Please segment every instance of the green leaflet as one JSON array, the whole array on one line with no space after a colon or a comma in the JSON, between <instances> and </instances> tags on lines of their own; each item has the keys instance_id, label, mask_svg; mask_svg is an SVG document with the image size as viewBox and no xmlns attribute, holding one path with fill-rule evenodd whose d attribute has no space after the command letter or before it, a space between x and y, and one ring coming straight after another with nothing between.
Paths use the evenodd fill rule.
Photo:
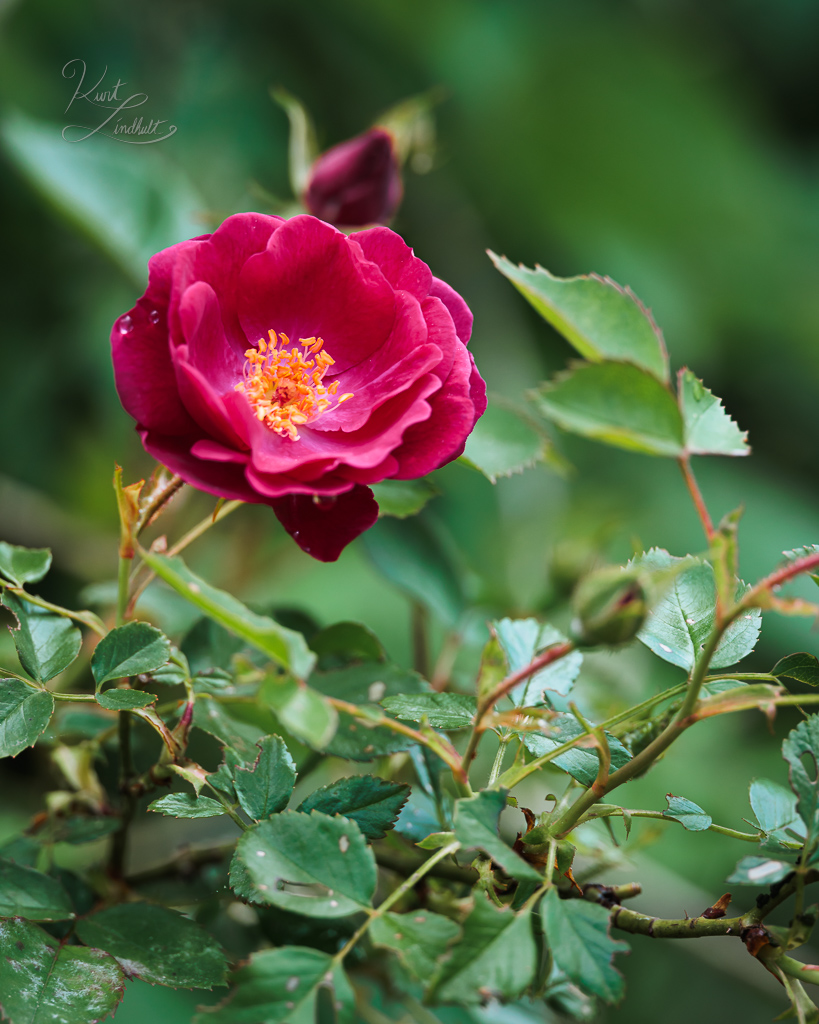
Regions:
<instances>
[{"instance_id":1,"label":"green leaflet","mask_svg":"<svg viewBox=\"0 0 819 1024\"><path fill-rule=\"evenodd\" d=\"M180 557L169 557L147 551L142 554L147 564L176 591L208 616L301 678L307 678L315 663L315 655L309 650L302 634L282 626L269 617L256 614L231 595L210 585L190 571Z\"/></svg>"},{"instance_id":2,"label":"green leaflet","mask_svg":"<svg viewBox=\"0 0 819 1024\"><path fill-rule=\"evenodd\" d=\"M9 627L22 666L31 677L41 683L45 683L68 667L78 656L82 640L81 632L69 619L52 613L5 591L2 595L2 602L17 619L19 628Z\"/></svg>"},{"instance_id":3,"label":"green leaflet","mask_svg":"<svg viewBox=\"0 0 819 1024\"><path fill-rule=\"evenodd\" d=\"M95 1024L114 1012L123 996L125 976L117 961L105 951L72 945L64 945L37 926L25 920L0 920L0 1005L4 1015L14 1024L42 1024L49 1021L65 1024Z\"/></svg>"},{"instance_id":4,"label":"green leaflet","mask_svg":"<svg viewBox=\"0 0 819 1024\"><path fill-rule=\"evenodd\" d=\"M327 815L341 815L355 821L369 843L383 838L393 826L410 793L410 787L405 784L390 781L370 775L363 775L340 779L311 793L297 808L301 813L315 810Z\"/></svg>"},{"instance_id":5,"label":"green leaflet","mask_svg":"<svg viewBox=\"0 0 819 1024\"><path fill-rule=\"evenodd\" d=\"M700 831L707 830L712 823L712 818L699 806L686 798L667 794L666 798L668 806L663 812L663 816L678 821L687 831Z\"/></svg>"},{"instance_id":6,"label":"green leaflet","mask_svg":"<svg viewBox=\"0 0 819 1024\"><path fill-rule=\"evenodd\" d=\"M791 787L797 797L797 810L807 829L805 848L807 857L811 855L819 837L819 715L811 714L787 735L782 745L782 754L789 766L789 779Z\"/></svg>"},{"instance_id":7,"label":"green leaflet","mask_svg":"<svg viewBox=\"0 0 819 1024\"><path fill-rule=\"evenodd\" d=\"M0 541L0 574L20 588L27 582L37 582L46 575L51 565L52 558L51 549L32 549Z\"/></svg>"},{"instance_id":8,"label":"green leaflet","mask_svg":"<svg viewBox=\"0 0 819 1024\"><path fill-rule=\"evenodd\" d=\"M796 797L792 791L770 780L762 778L751 781L749 792L750 802L760 828L770 838L780 841L794 841L794 832L801 836L805 834L805 826L798 814Z\"/></svg>"},{"instance_id":9,"label":"green leaflet","mask_svg":"<svg viewBox=\"0 0 819 1024\"><path fill-rule=\"evenodd\" d=\"M51 693L44 689L35 688L17 679L0 679L0 757L16 756L24 749L33 745L48 725L54 710L54 699Z\"/></svg>"},{"instance_id":10,"label":"green leaflet","mask_svg":"<svg viewBox=\"0 0 819 1024\"><path fill-rule=\"evenodd\" d=\"M92 656L91 667L98 690L107 682L117 679L152 672L162 667L169 659L171 647L170 642L160 630L144 622L133 621L113 629L99 641Z\"/></svg>"},{"instance_id":11,"label":"green leaflet","mask_svg":"<svg viewBox=\"0 0 819 1024\"><path fill-rule=\"evenodd\" d=\"M543 733L534 733L530 732L523 734L526 748L537 757L541 756L549 752L584 733L584 729L574 716L569 714L557 714L549 719L548 730ZM586 787L591 786L595 780L599 769L599 759L596 749L587 749L576 747L555 758L551 763L565 771ZM605 733L611 756L610 773L626 764L632 756L622 742L613 735Z\"/></svg>"},{"instance_id":12,"label":"green leaflet","mask_svg":"<svg viewBox=\"0 0 819 1024\"><path fill-rule=\"evenodd\" d=\"M225 810L221 803L209 797L203 796L196 797L189 793L179 793L177 794L169 794L151 802L148 806L148 810L160 813L164 815L180 818L197 818L214 817L224 814Z\"/></svg>"},{"instance_id":13,"label":"green leaflet","mask_svg":"<svg viewBox=\"0 0 819 1024\"><path fill-rule=\"evenodd\" d=\"M553 887L547 893L541 904L541 914L546 938L558 967L583 990L595 995L608 1003L617 1003L625 993L622 975L613 967L612 960L616 953L629 951L626 943L610 939L610 914L603 906L578 899L561 900Z\"/></svg>"},{"instance_id":14,"label":"green leaflet","mask_svg":"<svg viewBox=\"0 0 819 1024\"><path fill-rule=\"evenodd\" d=\"M671 392L651 373L628 363L603 362L577 365L541 386L536 395L539 410L565 430L618 447L651 455L679 457L684 453L683 422L678 406Z\"/></svg>"},{"instance_id":15,"label":"green leaflet","mask_svg":"<svg viewBox=\"0 0 819 1024\"><path fill-rule=\"evenodd\" d=\"M740 430L724 409L721 400L714 396L689 369L681 369L678 376L678 400L684 423L685 450L690 454L701 455L745 456L751 453L747 442L747 433Z\"/></svg>"},{"instance_id":16,"label":"green leaflet","mask_svg":"<svg viewBox=\"0 0 819 1024\"><path fill-rule=\"evenodd\" d=\"M402 519L416 514L433 498L440 492L428 479L421 478L416 480L386 480L370 486L379 507L379 516L387 515Z\"/></svg>"},{"instance_id":17,"label":"green leaflet","mask_svg":"<svg viewBox=\"0 0 819 1024\"><path fill-rule=\"evenodd\" d=\"M375 890L376 878L375 860L357 823L339 816L330 817L315 811L309 814L285 810L244 833L238 843L230 869L230 884L239 897L258 903L267 903L311 917L340 917L369 907Z\"/></svg>"},{"instance_id":18,"label":"green leaflet","mask_svg":"<svg viewBox=\"0 0 819 1024\"><path fill-rule=\"evenodd\" d=\"M504 257L499 257L490 251L489 255L498 270L507 277L536 310L571 343L584 358L595 362L607 359L628 361L649 371L660 380L668 380L668 359L662 335L650 314L628 288L623 288L610 279L592 275L561 279L538 266L533 270L521 265L516 266Z\"/></svg>"},{"instance_id":19,"label":"green leaflet","mask_svg":"<svg viewBox=\"0 0 819 1024\"><path fill-rule=\"evenodd\" d=\"M787 877L794 869L794 865L786 861L755 856L748 856L741 859L726 880L730 884L752 885L757 887L771 885Z\"/></svg>"},{"instance_id":20,"label":"green leaflet","mask_svg":"<svg viewBox=\"0 0 819 1024\"><path fill-rule=\"evenodd\" d=\"M381 702L384 708L398 719L417 722L425 722L433 728L454 730L471 726L477 709L477 700L469 694L443 693L425 693L414 695L398 695L384 698Z\"/></svg>"},{"instance_id":21,"label":"green leaflet","mask_svg":"<svg viewBox=\"0 0 819 1024\"><path fill-rule=\"evenodd\" d=\"M237 766L233 772L234 789L240 806L253 820L261 820L284 809L292 794L296 778L296 767L281 737L272 735L263 737L256 745L259 751L256 761L246 766Z\"/></svg>"},{"instance_id":22,"label":"green leaflet","mask_svg":"<svg viewBox=\"0 0 819 1024\"><path fill-rule=\"evenodd\" d=\"M104 949L117 960L128 977L136 977L148 982L178 988L210 989L225 983L227 965L225 955L218 944L203 928L178 912L153 904L138 902L110 906L77 922L77 934L85 944Z\"/></svg>"},{"instance_id":23,"label":"green leaflet","mask_svg":"<svg viewBox=\"0 0 819 1024\"><path fill-rule=\"evenodd\" d=\"M544 429L531 417L494 399L468 436L461 460L479 470L494 484L499 477L507 477L532 467L552 455L552 444Z\"/></svg>"},{"instance_id":24,"label":"green leaflet","mask_svg":"<svg viewBox=\"0 0 819 1024\"><path fill-rule=\"evenodd\" d=\"M779 660L771 671L771 674L777 677L787 677L814 687L819 686L819 659L814 655L804 652L799 652L787 656Z\"/></svg>"},{"instance_id":25,"label":"green leaflet","mask_svg":"<svg viewBox=\"0 0 819 1024\"><path fill-rule=\"evenodd\" d=\"M28 867L20 865L9 860L0 860L0 917L18 917L33 921L54 921L63 920L73 917L73 908L68 894L60 883L54 878Z\"/></svg>"},{"instance_id":26,"label":"green leaflet","mask_svg":"<svg viewBox=\"0 0 819 1024\"><path fill-rule=\"evenodd\" d=\"M147 707L158 699L157 695L134 689L111 689L102 693L96 693L97 704L109 710L130 710Z\"/></svg>"},{"instance_id":27,"label":"green leaflet","mask_svg":"<svg viewBox=\"0 0 819 1024\"><path fill-rule=\"evenodd\" d=\"M462 936L453 949L450 957L440 968L430 987L429 997L439 1001L472 1004L483 1002L489 996L505 1000L517 998L526 988L534 976L537 958L530 911L522 911L516 915L511 909L497 910L482 894L477 893L473 909L464 922Z\"/></svg>"},{"instance_id":28,"label":"green leaflet","mask_svg":"<svg viewBox=\"0 0 819 1024\"><path fill-rule=\"evenodd\" d=\"M637 638L662 659L687 670L691 669L714 627L716 611L716 589L713 570L707 562L698 562L681 569L673 578L659 601L655 602ZM710 663L712 670L732 666L752 652L761 630L761 611L753 609L742 614L726 631ZM654 548L630 562L629 567L638 566L661 575L688 562L691 558L676 558L663 549ZM743 596L747 588L743 581L735 581L735 598Z\"/></svg>"},{"instance_id":29,"label":"green leaflet","mask_svg":"<svg viewBox=\"0 0 819 1024\"><path fill-rule=\"evenodd\" d=\"M331 741L338 727L339 717L334 707L315 689L294 679L269 676L262 685L259 695L261 700L269 705L283 726L296 737L315 749L324 749Z\"/></svg>"},{"instance_id":30,"label":"green leaflet","mask_svg":"<svg viewBox=\"0 0 819 1024\"><path fill-rule=\"evenodd\" d=\"M418 980L425 982L434 974L439 960L460 935L461 930L457 924L448 917L425 910L400 914L387 912L372 922L369 933L373 943L393 950L408 969Z\"/></svg>"},{"instance_id":31,"label":"green leaflet","mask_svg":"<svg viewBox=\"0 0 819 1024\"><path fill-rule=\"evenodd\" d=\"M551 624L542 624L534 618L520 619L506 618L492 622L492 628L505 657L510 675L531 663L535 656L551 646L565 642L567 638ZM522 706L539 702L544 698L543 690L549 690L565 696L569 693L581 670L583 659L582 653L574 651L534 674L511 691L510 696L517 705Z\"/></svg>"},{"instance_id":32,"label":"green leaflet","mask_svg":"<svg viewBox=\"0 0 819 1024\"><path fill-rule=\"evenodd\" d=\"M542 882L543 875L507 845L498 834L499 815L506 805L506 790L486 790L472 797L458 800L455 805L454 828L455 835L465 849L479 848L489 855L509 874L519 879Z\"/></svg>"},{"instance_id":33,"label":"green leaflet","mask_svg":"<svg viewBox=\"0 0 819 1024\"><path fill-rule=\"evenodd\" d=\"M255 953L232 976L232 993L216 1007L206 1008L194 1018L194 1024L246 1024L263 1020L272 1024L286 1021L290 1024L312 1024L316 1020L317 1000L323 986L331 994L333 1003L340 1004L339 1019L343 1024L353 1024L355 997L341 968L333 968L331 955L315 949L295 946L286 946Z\"/></svg>"}]
</instances>

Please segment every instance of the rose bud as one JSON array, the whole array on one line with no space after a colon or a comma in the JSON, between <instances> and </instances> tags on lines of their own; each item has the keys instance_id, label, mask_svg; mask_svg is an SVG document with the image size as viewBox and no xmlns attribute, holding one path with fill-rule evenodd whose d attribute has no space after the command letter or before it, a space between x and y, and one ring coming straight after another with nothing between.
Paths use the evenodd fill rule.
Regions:
<instances>
[{"instance_id":1,"label":"rose bud","mask_svg":"<svg viewBox=\"0 0 819 1024\"><path fill-rule=\"evenodd\" d=\"M305 205L310 213L336 226L356 227L389 222L399 205L403 191L400 169L391 134L382 129L374 128L354 138L338 144L317 158L312 168L304 197Z\"/></svg>"},{"instance_id":2,"label":"rose bud","mask_svg":"<svg viewBox=\"0 0 819 1024\"><path fill-rule=\"evenodd\" d=\"M146 451L188 483L219 497L268 504L299 546L318 560L334 561L346 545L375 522L379 510L368 484L421 477L458 457L476 421L486 408L485 387L467 348L473 317L462 297L430 271L397 234L382 226L348 236L323 221L302 214L288 220L247 212L229 217L214 233L177 244L151 257L147 290L134 307L115 321L111 336L115 381L124 408L134 417Z\"/></svg>"},{"instance_id":3,"label":"rose bud","mask_svg":"<svg viewBox=\"0 0 819 1024\"><path fill-rule=\"evenodd\" d=\"M648 611L645 591L638 575L615 566L599 570L582 580L575 591L573 602L576 617L572 623L571 630L574 639L583 646L610 645L622 644L634 638L644 623Z\"/></svg>"}]
</instances>

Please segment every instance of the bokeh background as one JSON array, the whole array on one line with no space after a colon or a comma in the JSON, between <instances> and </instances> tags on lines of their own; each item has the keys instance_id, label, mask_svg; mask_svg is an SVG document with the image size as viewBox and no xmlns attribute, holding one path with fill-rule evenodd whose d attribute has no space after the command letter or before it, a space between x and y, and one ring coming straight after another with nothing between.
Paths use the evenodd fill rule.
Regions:
<instances>
[{"instance_id":1,"label":"bokeh background","mask_svg":"<svg viewBox=\"0 0 819 1024\"><path fill-rule=\"evenodd\" d=\"M742 573L750 580L773 566L784 549L819 540L816 421L819 386L819 7L811 0L553 0L357 0L303 4L238 0L228 5L189 0L126 5L97 0L0 1L0 537L55 548L55 568L42 593L65 602L101 598L86 586L115 576L115 510L110 481L115 461L135 480L151 469L114 391L108 348L109 324L140 295L146 256L239 210L264 208L265 195L288 196L286 117L267 95L270 85L283 85L303 100L315 116L323 148L361 131L394 103L437 86L437 150L429 173L407 172L405 201L394 224L431 268L463 294L476 314L473 351L491 390L513 398L564 365L571 352L491 267L486 247L565 276L595 271L632 286L665 331L673 367L691 365L751 436L751 459L698 461L703 490L717 517L743 502ZM565 622L565 590L592 558L624 559L636 548L659 544L680 555L704 543L674 464L557 437L573 471L562 475L547 466L493 485L462 464L439 473L442 493L423 514L413 543L386 522L328 567L299 553L266 509L243 509L190 552L195 568L257 605L297 608L323 623L350 617L372 626L397 662L411 663L410 592L432 597L434 640L471 607L457 670L466 682L491 614L539 612ZM610 1022L767 1021L785 1006L774 982L741 951L713 942L659 944L636 938L622 968L628 977L628 1000L600 1018ZM758 715L705 724L633 789L632 806L662 807L666 790L695 799L723 824L741 828L752 776L786 780L778 740L797 719L782 713L771 736ZM643 910L697 914L721 892L742 844L669 828L635 854L634 867L620 874L646 882ZM177 125L173 138L147 148L96 138L72 145L60 137L73 87L60 71L74 57L87 61L90 85L104 68L150 99L139 112ZM580 692L587 709L600 714L678 680L675 672L631 647L620 655L592 658ZM32 754L5 767L0 832L6 836L36 810L49 780L47 764ZM818 648L810 621L768 619L747 670L766 670L785 652ZM187 1021L195 997L134 984L116 1020L130 1024L156 1012L166 1024ZM191 624L190 615L157 589L142 610L177 634ZM173 536L209 510L210 499L190 494L167 518ZM380 571L376 561L395 544L406 554L397 589ZM531 791L535 802L549 791L545 775Z\"/></svg>"}]
</instances>

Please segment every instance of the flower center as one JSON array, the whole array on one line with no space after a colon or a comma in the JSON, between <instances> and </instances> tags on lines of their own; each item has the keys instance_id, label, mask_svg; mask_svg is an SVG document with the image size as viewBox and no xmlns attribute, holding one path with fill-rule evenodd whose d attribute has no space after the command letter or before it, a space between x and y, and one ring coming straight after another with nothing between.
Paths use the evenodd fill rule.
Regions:
<instances>
[{"instance_id":1,"label":"flower center","mask_svg":"<svg viewBox=\"0 0 819 1024\"><path fill-rule=\"evenodd\" d=\"M274 431L295 441L299 440L298 428L302 425L314 421L330 408L354 396L351 392L335 398L339 385L338 379L326 386L321 382L334 361L323 348L323 339L314 337L299 340L302 352L297 345L292 346L288 337L270 330L268 334L269 340L260 339L257 347L251 347L245 353L246 360L243 370L243 381L235 385L236 390L246 394L256 417Z\"/></svg>"}]
</instances>

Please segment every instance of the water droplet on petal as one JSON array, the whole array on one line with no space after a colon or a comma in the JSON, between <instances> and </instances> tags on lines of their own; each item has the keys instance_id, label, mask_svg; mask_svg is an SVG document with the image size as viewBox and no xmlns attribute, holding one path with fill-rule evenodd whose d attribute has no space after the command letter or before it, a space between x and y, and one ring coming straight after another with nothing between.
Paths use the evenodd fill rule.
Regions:
<instances>
[{"instance_id":1,"label":"water droplet on petal","mask_svg":"<svg viewBox=\"0 0 819 1024\"><path fill-rule=\"evenodd\" d=\"M150 311L149 315L149 319L151 323L155 325L159 322L160 318L160 314L158 310L155 309Z\"/></svg>"},{"instance_id":2,"label":"water droplet on petal","mask_svg":"<svg viewBox=\"0 0 819 1024\"><path fill-rule=\"evenodd\" d=\"M299 539L300 534L300 530L295 530L292 535L294 539L295 540Z\"/></svg>"},{"instance_id":3,"label":"water droplet on petal","mask_svg":"<svg viewBox=\"0 0 819 1024\"><path fill-rule=\"evenodd\" d=\"M129 334L133 328L133 320L131 316L127 314L119 319L119 330L120 334L125 335Z\"/></svg>"}]
</instances>

